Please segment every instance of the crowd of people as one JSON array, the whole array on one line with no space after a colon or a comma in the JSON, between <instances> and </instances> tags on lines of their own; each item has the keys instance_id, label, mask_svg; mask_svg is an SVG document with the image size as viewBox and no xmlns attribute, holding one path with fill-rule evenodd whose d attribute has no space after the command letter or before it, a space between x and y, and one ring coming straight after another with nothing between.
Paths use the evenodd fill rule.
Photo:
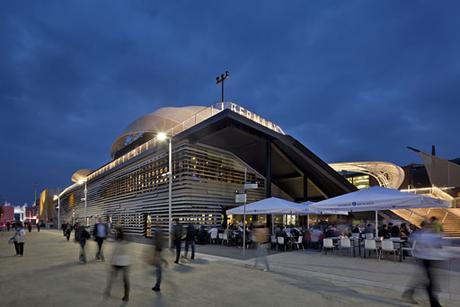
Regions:
<instances>
[{"instance_id":1,"label":"crowd of people","mask_svg":"<svg viewBox=\"0 0 460 307\"><path fill-rule=\"evenodd\" d=\"M95 256L95 261L105 261L104 252L104 242L109 238L113 243L113 249L107 281L107 285L103 295L107 297L111 295L112 284L116 276L121 272L124 286L124 292L123 301L128 301L130 292L129 269L132 263L131 249L121 227L107 224L99 218L92 230L78 221L73 225L66 221L61 227L63 236L69 241L73 231L74 233L74 240L80 245L78 259L80 264L87 264L86 245L91 236L97 244L97 250ZM171 238L176 254L174 264L195 260L195 242L202 243L207 243L219 233L226 234L227 241L237 237L236 244L241 244L241 234L246 231L246 239L257 247L257 256L254 267L262 263L266 272L270 269L267 257L267 251L270 241L270 233L269 228L249 223L243 228L241 223L232 223L225 229L219 229L215 227L208 229L201 225L197 230L193 224L182 224L175 218ZM442 226L435 216L428 220L423 222L420 229L411 224L401 223L386 223L380 226L377 232L378 237L385 239L396 238L417 241L418 251L417 257L422 260L422 268L427 280L426 287L432 306L440 306L434 291L436 284L432 270L435 261L441 260L438 254L431 252L442 241ZM272 236L285 238L288 243L290 239L302 237L302 241L305 246L313 245L317 242L320 248L322 239L336 237L357 235L361 238L373 238L375 234L375 227L372 223L347 225L342 224L337 226L331 223L320 222L312 227L306 228L290 225L282 227L275 227ZM162 268L169 264L163 256L164 242L164 235L158 224L152 228L153 244L146 260L154 269L156 277L152 290L156 292L160 291L162 279ZM26 232L30 227L25 228L21 222L16 222L13 226L14 234L8 241L14 245L17 256L23 256ZM420 280L414 278L403 295L405 299L412 302L414 290L420 285Z\"/></svg>"}]
</instances>

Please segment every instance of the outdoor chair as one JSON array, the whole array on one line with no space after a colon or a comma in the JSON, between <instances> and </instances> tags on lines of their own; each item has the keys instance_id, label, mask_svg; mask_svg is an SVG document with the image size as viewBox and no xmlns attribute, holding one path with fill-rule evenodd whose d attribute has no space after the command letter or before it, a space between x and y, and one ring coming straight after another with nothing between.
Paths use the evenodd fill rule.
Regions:
<instances>
[{"instance_id":1,"label":"outdoor chair","mask_svg":"<svg viewBox=\"0 0 460 307\"><path fill-rule=\"evenodd\" d=\"M402 247L402 256L404 260L405 258L405 251L411 252L410 253L411 257L414 257L414 251L416 243L416 241L415 239L412 243L412 246L408 247Z\"/></svg>"},{"instance_id":2,"label":"outdoor chair","mask_svg":"<svg viewBox=\"0 0 460 307\"><path fill-rule=\"evenodd\" d=\"M330 238L324 238L323 241L323 249L325 252L326 255L329 248L330 250L331 248L332 253L335 247L333 243L333 240Z\"/></svg>"},{"instance_id":3,"label":"outdoor chair","mask_svg":"<svg viewBox=\"0 0 460 307\"><path fill-rule=\"evenodd\" d=\"M276 238L277 240L277 250L279 250L279 247L282 246L283 246L285 252L286 250L285 238L283 237L278 237Z\"/></svg>"},{"instance_id":4,"label":"outdoor chair","mask_svg":"<svg viewBox=\"0 0 460 307\"><path fill-rule=\"evenodd\" d=\"M299 251L301 246L303 250L304 249L303 242L302 243L303 237L301 236L299 236L296 241L294 241L292 242L292 246L296 246L296 247Z\"/></svg>"},{"instance_id":5,"label":"outdoor chair","mask_svg":"<svg viewBox=\"0 0 460 307\"><path fill-rule=\"evenodd\" d=\"M369 251L369 256L371 251L375 251L377 259L378 261L379 259L379 249L377 248L376 241L373 239L366 239L364 242L364 257L366 256L366 252Z\"/></svg>"},{"instance_id":6,"label":"outdoor chair","mask_svg":"<svg viewBox=\"0 0 460 307\"><path fill-rule=\"evenodd\" d=\"M310 246L313 248L317 248L315 249L321 250L321 243L320 245L321 239L321 233L319 232L312 232L311 235L310 242Z\"/></svg>"},{"instance_id":7,"label":"outdoor chair","mask_svg":"<svg viewBox=\"0 0 460 307\"><path fill-rule=\"evenodd\" d=\"M374 234L372 233L366 233L365 235L365 239L374 239Z\"/></svg>"},{"instance_id":8,"label":"outdoor chair","mask_svg":"<svg viewBox=\"0 0 460 307\"><path fill-rule=\"evenodd\" d=\"M218 234L217 232L211 232L210 235L210 243L213 244L211 243L216 242L217 244Z\"/></svg>"},{"instance_id":9,"label":"outdoor chair","mask_svg":"<svg viewBox=\"0 0 460 307\"><path fill-rule=\"evenodd\" d=\"M390 239L386 239L381 242L381 247L380 258L383 259L383 253L386 252L393 253L394 257L394 262L396 259L396 253L397 249L395 249L394 242Z\"/></svg>"},{"instance_id":10,"label":"outdoor chair","mask_svg":"<svg viewBox=\"0 0 460 307\"><path fill-rule=\"evenodd\" d=\"M225 241L228 246L229 242L228 233L227 234L226 232L222 234L222 239L221 244L223 245Z\"/></svg>"},{"instance_id":11,"label":"outdoor chair","mask_svg":"<svg viewBox=\"0 0 460 307\"><path fill-rule=\"evenodd\" d=\"M271 235L270 240L271 244L271 248L274 249L278 248L277 247L277 240L275 235Z\"/></svg>"},{"instance_id":12,"label":"outdoor chair","mask_svg":"<svg viewBox=\"0 0 460 307\"><path fill-rule=\"evenodd\" d=\"M340 240L340 249L342 250L347 249L350 251L350 255L352 251L351 240L347 237L341 237Z\"/></svg>"}]
</instances>

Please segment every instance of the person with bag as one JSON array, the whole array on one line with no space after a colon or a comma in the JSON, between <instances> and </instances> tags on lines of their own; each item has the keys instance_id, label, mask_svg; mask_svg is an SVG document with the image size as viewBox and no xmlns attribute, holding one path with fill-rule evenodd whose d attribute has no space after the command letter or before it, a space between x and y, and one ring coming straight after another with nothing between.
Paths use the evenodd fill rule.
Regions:
<instances>
[{"instance_id":1,"label":"person with bag","mask_svg":"<svg viewBox=\"0 0 460 307\"><path fill-rule=\"evenodd\" d=\"M16 222L16 225L15 232L14 236L9 239L9 243L13 242L15 247L16 255L17 256L23 256L25 239L25 233L26 233L23 227L21 222Z\"/></svg>"}]
</instances>

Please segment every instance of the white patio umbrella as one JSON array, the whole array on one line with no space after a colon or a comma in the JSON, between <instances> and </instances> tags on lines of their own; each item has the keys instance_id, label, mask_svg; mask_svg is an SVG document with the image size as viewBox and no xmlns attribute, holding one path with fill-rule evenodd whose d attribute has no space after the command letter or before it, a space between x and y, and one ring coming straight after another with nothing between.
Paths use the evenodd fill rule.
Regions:
<instances>
[{"instance_id":1,"label":"white patio umbrella","mask_svg":"<svg viewBox=\"0 0 460 307\"><path fill-rule=\"evenodd\" d=\"M394 189L390 189L382 187L372 187L360 190L343 195L321 201L310 205L311 209L324 210L336 210L354 212L375 211L376 235L377 237L378 221L378 211L383 210L403 209L414 208L423 208L450 207L450 203L444 200L432 198L427 196L404 192L399 191Z\"/></svg>"},{"instance_id":2,"label":"white patio umbrella","mask_svg":"<svg viewBox=\"0 0 460 307\"><path fill-rule=\"evenodd\" d=\"M277 213L282 214L289 214L290 211L294 211L304 209L307 207L300 204L286 200L274 197L271 197L245 205L245 210L246 214L273 214ZM227 210L227 214L231 214L240 215L244 213L244 205L238 207ZM288 213L282 213L286 211Z\"/></svg>"},{"instance_id":3,"label":"white patio umbrella","mask_svg":"<svg viewBox=\"0 0 460 307\"><path fill-rule=\"evenodd\" d=\"M244 214L244 210L246 214L269 214L273 216L275 214L306 215L313 214L335 214L348 215L348 212L345 210L319 210L315 209L310 206L314 202L297 203L290 201L274 197L269 198L254 202L247 205L245 209L244 209L244 205L226 211L227 214L241 215ZM272 223L272 229L274 224Z\"/></svg>"}]
</instances>

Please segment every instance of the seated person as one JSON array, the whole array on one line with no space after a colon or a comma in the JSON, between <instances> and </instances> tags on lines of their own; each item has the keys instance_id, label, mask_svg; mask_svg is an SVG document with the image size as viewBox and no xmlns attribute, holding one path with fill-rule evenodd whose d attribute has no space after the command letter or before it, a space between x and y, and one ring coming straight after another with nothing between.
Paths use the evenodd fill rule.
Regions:
<instances>
[{"instance_id":1,"label":"seated person","mask_svg":"<svg viewBox=\"0 0 460 307\"><path fill-rule=\"evenodd\" d=\"M336 236L335 229L331 226L333 225L329 225L326 230L324 234L324 237L327 238L335 237Z\"/></svg>"},{"instance_id":2,"label":"seated person","mask_svg":"<svg viewBox=\"0 0 460 307\"><path fill-rule=\"evenodd\" d=\"M379 231L378 230L378 235L379 237L383 237L385 239L389 239L390 237L390 231L389 233L388 228L386 224L385 223Z\"/></svg>"},{"instance_id":3,"label":"seated person","mask_svg":"<svg viewBox=\"0 0 460 307\"><path fill-rule=\"evenodd\" d=\"M364 232L365 233L375 233L375 230L372 224L368 223L370 224L367 224L365 229Z\"/></svg>"},{"instance_id":4,"label":"seated person","mask_svg":"<svg viewBox=\"0 0 460 307\"><path fill-rule=\"evenodd\" d=\"M395 225L391 227L390 232L390 236L395 238L399 238L400 236L400 228L396 225Z\"/></svg>"},{"instance_id":5,"label":"seated person","mask_svg":"<svg viewBox=\"0 0 460 307\"><path fill-rule=\"evenodd\" d=\"M405 239L409 237L410 233L409 229L408 228L406 223L402 223L400 227L400 238Z\"/></svg>"},{"instance_id":6,"label":"seated person","mask_svg":"<svg viewBox=\"0 0 460 307\"><path fill-rule=\"evenodd\" d=\"M360 230L358 225L355 225L352 230L352 233L360 233Z\"/></svg>"},{"instance_id":7,"label":"seated person","mask_svg":"<svg viewBox=\"0 0 460 307\"><path fill-rule=\"evenodd\" d=\"M292 228L290 233L291 233L292 236L297 237L301 235L301 234L300 230L296 228Z\"/></svg>"}]
</instances>

